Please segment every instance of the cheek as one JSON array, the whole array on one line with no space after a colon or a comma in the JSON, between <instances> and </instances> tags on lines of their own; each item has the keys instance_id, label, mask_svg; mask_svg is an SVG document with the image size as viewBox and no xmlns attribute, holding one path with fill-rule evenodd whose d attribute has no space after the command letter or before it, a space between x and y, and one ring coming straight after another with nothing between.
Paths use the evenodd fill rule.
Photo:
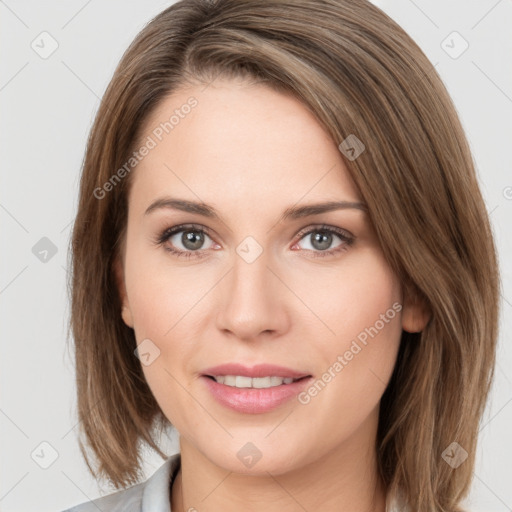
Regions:
<instances>
[{"instance_id":1,"label":"cheek","mask_svg":"<svg viewBox=\"0 0 512 512\"><path fill-rule=\"evenodd\" d=\"M311 314L307 313L316 324L318 331L317 339L325 339L326 347L342 349L347 342L380 320L380 315L385 314L395 303L399 305L401 298L399 281L377 248L369 247L350 255L338 265L320 267L314 271L314 279L311 270L303 273L299 267L289 275L290 282L294 282L294 290L299 297L303 298ZM390 324L395 336L401 329L396 327L400 316L395 307L390 313L393 321L387 322L381 331L389 331ZM382 327L380 321L378 326Z\"/></svg>"},{"instance_id":2,"label":"cheek","mask_svg":"<svg viewBox=\"0 0 512 512\"><path fill-rule=\"evenodd\" d=\"M185 320L188 313L207 291L207 282L203 279L195 279L195 271L172 263L163 248L139 249L134 248L131 253L127 252L125 264L126 272L126 285L135 328L136 337L139 342L144 338L152 338L164 340L170 339L176 326Z\"/></svg>"},{"instance_id":3,"label":"cheek","mask_svg":"<svg viewBox=\"0 0 512 512\"><path fill-rule=\"evenodd\" d=\"M193 384L190 369L190 362L198 352L196 343L205 327L201 322L205 317L203 298L211 287L209 276L203 271L203 277L199 278L196 271L168 262L162 249L147 251L139 250L134 247L131 252L127 252L125 263L127 292L132 313L137 344L145 343L151 354L151 364L144 364L141 360L144 376L156 400L170 421L180 424L179 417L175 419L174 412L182 410L182 404L191 400L186 391Z\"/></svg>"},{"instance_id":4,"label":"cheek","mask_svg":"<svg viewBox=\"0 0 512 512\"><path fill-rule=\"evenodd\" d=\"M399 281L379 251L369 251L352 260L349 268L345 268L338 274L323 283L327 298L320 298L318 302L318 310L327 324L334 332L320 340L319 349L326 371L330 368L330 375L335 374L334 378L324 374L329 383L321 399L325 403L335 402L343 406L344 413L355 418L362 417L378 403L392 373L396 359L401 337L401 293Z\"/></svg>"},{"instance_id":5,"label":"cheek","mask_svg":"<svg viewBox=\"0 0 512 512\"><path fill-rule=\"evenodd\" d=\"M371 407L380 399L394 367L401 337L401 293L399 281L379 251L368 249L359 253L330 272L315 273L314 288L302 278L300 293L307 298L307 305L321 322L312 317L308 339L315 339L315 350L318 362L316 366L321 380L328 384L317 404L323 402L325 406L333 401L351 410L355 417L363 412L364 404Z\"/></svg>"}]
</instances>

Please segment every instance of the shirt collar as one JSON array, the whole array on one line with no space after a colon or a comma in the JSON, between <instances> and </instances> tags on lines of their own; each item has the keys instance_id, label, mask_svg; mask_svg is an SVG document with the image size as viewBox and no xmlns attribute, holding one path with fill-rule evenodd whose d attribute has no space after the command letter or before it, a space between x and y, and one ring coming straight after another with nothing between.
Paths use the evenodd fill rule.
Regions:
<instances>
[{"instance_id":1,"label":"shirt collar","mask_svg":"<svg viewBox=\"0 0 512 512\"><path fill-rule=\"evenodd\" d=\"M172 484L181 466L181 453L176 453L168 458L162 466L147 480L143 490L141 506L141 512L171 512L171 505L170 501Z\"/></svg>"}]
</instances>

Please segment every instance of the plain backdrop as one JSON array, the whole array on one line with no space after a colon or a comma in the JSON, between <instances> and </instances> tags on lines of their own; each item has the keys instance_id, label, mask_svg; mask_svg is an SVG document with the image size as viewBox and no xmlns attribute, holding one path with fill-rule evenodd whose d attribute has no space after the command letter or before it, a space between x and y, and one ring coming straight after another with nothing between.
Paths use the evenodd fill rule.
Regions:
<instances>
[{"instance_id":1,"label":"plain backdrop","mask_svg":"<svg viewBox=\"0 0 512 512\"><path fill-rule=\"evenodd\" d=\"M66 334L69 310L66 287L67 253L72 222L76 211L79 175L86 139L101 98L117 64L127 46L149 20L173 2L166 1L76 0L64 2L0 0L1 52L0 96L1 178L0 196L1 248L0 291L1 331L0 386L0 511L5 512L54 512L113 491L99 486L89 474L78 449L74 372ZM473 512L503 512L512 510L512 437L512 354L510 334L512 311L510 220L512 216L512 69L512 3L508 0L435 1L417 0L385 0L376 2L412 36L435 65L454 100L474 153L480 181L500 252L503 289L498 361L493 391L481 426L473 489L466 506ZM149 477L163 461L158 456L147 453L144 472ZM178 450L176 432L169 432L168 454Z\"/></svg>"}]
</instances>

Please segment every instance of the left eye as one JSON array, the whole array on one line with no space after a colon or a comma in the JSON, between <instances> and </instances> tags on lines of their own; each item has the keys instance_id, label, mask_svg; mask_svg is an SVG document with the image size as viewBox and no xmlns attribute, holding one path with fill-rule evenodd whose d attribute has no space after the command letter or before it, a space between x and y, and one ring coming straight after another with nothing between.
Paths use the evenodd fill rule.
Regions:
<instances>
[{"instance_id":1,"label":"left eye","mask_svg":"<svg viewBox=\"0 0 512 512\"><path fill-rule=\"evenodd\" d=\"M309 241L311 248L307 247L302 247L302 248L313 252L313 257L322 257L332 255L339 252L347 250L354 242L353 236L343 230L336 229L325 226L316 227L302 234L300 241L296 243L293 247L297 246L301 240ZM341 241L333 248L331 246L335 236Z\"/></svg>"}]
</instances>

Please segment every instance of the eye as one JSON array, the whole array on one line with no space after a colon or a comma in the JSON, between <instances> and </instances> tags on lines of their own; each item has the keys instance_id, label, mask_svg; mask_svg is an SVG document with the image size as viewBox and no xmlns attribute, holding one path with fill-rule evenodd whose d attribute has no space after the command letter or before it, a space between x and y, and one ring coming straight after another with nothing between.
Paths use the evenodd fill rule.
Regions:
<instances>
[{"instance_id":1,"label":"eye","mask_svg":"<svg viewBox=\"0 0 512 512\"><path fill-rule=\"evenodd\" d=\"M212 247L204 247L206 238L213 242L204 227L193 225L180 225L165 229L160 233L155 241L156 244L165 246L163 248L179 257L201 257L205 254L201 252ZM166 242L170 242L171 245L166 245Z\"/></svg>"},{"instance_id":2,"label":"eye","mask_svg":"<svg viewBox=\"0 0 512 512\"><path fill-rule=\"evenodd\" d=\"M300 239L309 242L310 247L301 247L306 250L312 251L314 257L320 257L329 256L339 252L345 251L354 243L354 237L344 230L323 225L310 228L308 231L299 233ZM332 248L332 244L336 241L336 237L340 242ZM298 241L292 248L298 246Z\"/></svg>"}]
</instances>

